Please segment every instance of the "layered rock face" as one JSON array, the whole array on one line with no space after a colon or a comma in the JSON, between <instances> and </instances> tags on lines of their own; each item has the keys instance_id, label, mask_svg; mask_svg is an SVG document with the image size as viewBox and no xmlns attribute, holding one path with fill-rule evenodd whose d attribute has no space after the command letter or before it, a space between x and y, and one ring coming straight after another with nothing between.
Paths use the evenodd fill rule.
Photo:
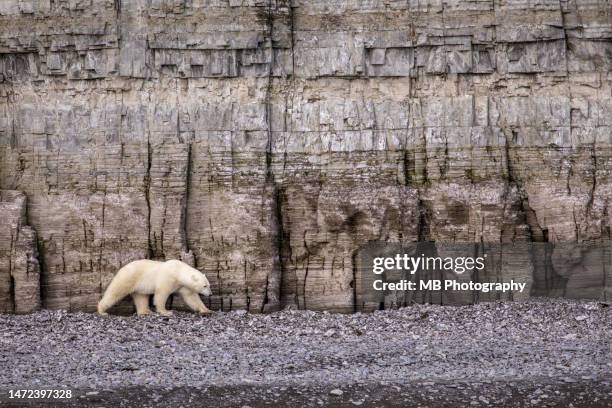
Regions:
<instances>
[{"instance_id":1,"label":"layered rock face","mask_svg":"<svg viewBox=\"0 0 612 408\"><path fill-rule=\"evenodd\" d=\"M37 310L40 306L40 269L37 250L36 233L31 227L26 225L26 198L24 194L17 191L0 191L0 213L2 217L2 226L0 226L0 313L28 313Z\"/></svg>"},{"instance_id":2,"label":"layered rock face","mask_svg":"<svg viewBox=\"0 0 612 408\"><path fill-rule=\"evenodd\" d=\"M420 241L451 242L580 242L610 238L612 181L612 11L607 1L549 0L531 1L235 0L7 0L0 2L0 189L21 191L27 198L27 224L36 230L42 307L92 311L117 268L132 260L181 258L205 271L213 286L212 308L267 311L286 306L341 311L368 309L359 300L360 253L373 241L401 244ZM510 275L529 281L530 293L545 294L548 274L562 275L566 296L610 296L612 274L604 264L575 274L568 268L583 252L541 265L539 260L555 254L519 255L510 262L498 260ZM0 307L11 311L9 296L18 287L0 272ZM1 271L12 256L0 246Z\"/></svg>"}]
</instances>

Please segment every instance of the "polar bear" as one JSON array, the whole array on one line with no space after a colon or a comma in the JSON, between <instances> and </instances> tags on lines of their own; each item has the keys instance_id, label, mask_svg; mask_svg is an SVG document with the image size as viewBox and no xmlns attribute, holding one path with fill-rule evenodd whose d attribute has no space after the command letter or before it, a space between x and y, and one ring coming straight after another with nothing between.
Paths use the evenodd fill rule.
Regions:
<instances>
[{"instance_id":1,"label":"polar bear","mask_svg":"<svg viewBox=\"0 0 612 408\"><path fill-rule=\"evenodd\" d=\"M105 316L107 310L127 295L131 295L135 304L138 316L150 313L149 306L149 296L154 294L154 304L157 312L164 316L169 316L173 313L165 309L165 305L168 297L177 290L187 305L193 310L202 314L210 313L210 310L202 303L199 294L210 297L211 293L209 281L203 273L178 260L170 260L163 262L144 259L135 261L126 265L119 270L107 288L102 298L98 304L98 313Z\"/></svg>"}]
</instances>

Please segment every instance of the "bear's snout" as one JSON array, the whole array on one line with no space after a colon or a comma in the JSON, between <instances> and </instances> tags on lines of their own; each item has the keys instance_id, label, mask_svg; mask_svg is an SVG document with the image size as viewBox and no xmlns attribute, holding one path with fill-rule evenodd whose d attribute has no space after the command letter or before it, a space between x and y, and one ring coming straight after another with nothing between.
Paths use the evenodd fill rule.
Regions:
<instances>
[{"instance_id":1,"label":"bear's snout","mask_svg":"<svg viewBox=\"0 0 612 408\"><path fill-rule=\"evenodd\" d=\"M209 287L205 287L200 291L200 295L201 294L208 297L209 296L212 294L210 289Z\"/></svg>"}]
</instances>

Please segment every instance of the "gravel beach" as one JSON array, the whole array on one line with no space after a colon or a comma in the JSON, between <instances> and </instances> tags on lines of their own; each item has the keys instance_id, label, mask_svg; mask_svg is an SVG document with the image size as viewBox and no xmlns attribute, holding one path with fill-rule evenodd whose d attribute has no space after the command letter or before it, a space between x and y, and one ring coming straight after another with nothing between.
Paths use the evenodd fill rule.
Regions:
<instances>
[{"instance_id":1,"label":"gravel beach","mask_svg":"<svg viewBox=\"0 0 612 408\"><path fill-rule=\"evenodd\" d=\"M58 311L43 311L28 315L0 315L0 403L19 406L25 402L8 399L8 389L74 389L74 398L66 403L75 406L160 406L176 402L186 407L223 401L224 406L266 406L273 404L320 406L415 406L494 405L609 406L612 401L612 313L608 303L564 300L533 299L525 302L487 303L462 307L416 305L402 309L347 315L305 311L286 311L265 315L240 312L216 313L208 317L180 312L169 318L158 316L106 316Z\"/></svg>"}]
</instances>

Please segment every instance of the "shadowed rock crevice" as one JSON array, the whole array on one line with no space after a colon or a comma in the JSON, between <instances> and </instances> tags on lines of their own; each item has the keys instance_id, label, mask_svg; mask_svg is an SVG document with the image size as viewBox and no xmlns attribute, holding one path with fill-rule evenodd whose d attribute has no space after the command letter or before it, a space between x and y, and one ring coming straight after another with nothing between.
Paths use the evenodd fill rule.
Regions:
<instances>
[{"instance_id":1,"label":"shadowed rock crevice","mask_svg":"<svg viewBox=\"0 0 612 408\"><path fill-rule=\"evenodd\" d=\"M145 200L146 200L147 216L146 215L147 221L146 225L148 240L148 259L153 259L155 254L154 249L152 234L154 235L151 228L151 200L150 196L151 184L151 176L152 154L151 144L147 140L147 151L146 172L144 178Z\"/></svg>"}]
</instances>

